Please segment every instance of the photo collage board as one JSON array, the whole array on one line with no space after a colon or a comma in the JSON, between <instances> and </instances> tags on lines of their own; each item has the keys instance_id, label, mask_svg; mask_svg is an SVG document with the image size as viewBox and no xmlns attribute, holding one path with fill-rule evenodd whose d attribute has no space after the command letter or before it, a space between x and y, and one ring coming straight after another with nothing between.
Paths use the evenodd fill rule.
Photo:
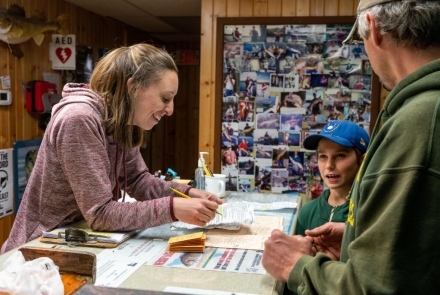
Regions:
<instances>
[{"instance_id":1,"label":"photo collage board","mask_svg":"<svg viewBox=\"0 0 440 295\"><path fill-rule=\"evenodd\" d=\"M303 140L309 135L318 133L324 125L333 120L352 120L369 132L371 109L371 80L372 70L362 42L343 46L342 42L348 35L353 25L323 24L289 24L285 25L224 25L222 114L221 155L222 173L227 176L226 190L244 192L275 193L302 192L311 191L313 198L318 197L324 185L319 173L315 151L305 150L302 145Z\"/></svg>"}]
</instances>

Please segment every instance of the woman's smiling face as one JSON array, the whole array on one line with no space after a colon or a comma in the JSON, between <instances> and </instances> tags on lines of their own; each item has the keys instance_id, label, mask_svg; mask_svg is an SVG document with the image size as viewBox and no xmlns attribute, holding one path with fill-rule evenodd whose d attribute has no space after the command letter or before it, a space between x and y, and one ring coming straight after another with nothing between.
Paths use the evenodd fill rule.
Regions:
<instances>
[{"instance_id":1,"label":"woman's smiling face","mask_svg":"<svg viewBox=\"0 0 440 295\"><path fill-rule=\"evenodd\" d=\"M164 115L171 116L173 112L174 106L173 100L178 91L178 77L176 72L167 70L163 74L162 79L146 88L137 89L135 93L134 104L134 125L135 125L145 130L151 130L160 120ZM129 88L132 81L129 78L128 86Z\"/></svg>"}]
</instances>

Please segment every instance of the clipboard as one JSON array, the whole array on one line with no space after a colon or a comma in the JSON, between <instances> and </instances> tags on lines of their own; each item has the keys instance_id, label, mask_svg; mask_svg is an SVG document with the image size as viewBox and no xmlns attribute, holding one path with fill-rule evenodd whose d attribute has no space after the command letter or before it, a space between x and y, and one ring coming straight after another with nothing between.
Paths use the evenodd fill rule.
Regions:
<instances>
[{"instance_id":1,"label":"clipboard","mask_svg":"<svg viewBox=\"0 0 440 295\"><path fill-rule=\"evenodd\" d=\"M114 233L108 232L96 232L90 229L90 228L85 220L72 224L68 227L62 227L49 232L43 232L42 236L39 239L40 242L67 245L71 247L82 246L88 247L109 248L114 248L121 244L139 232L139 230L133 230L135 231Z\"/></svg>"}]
</instances>

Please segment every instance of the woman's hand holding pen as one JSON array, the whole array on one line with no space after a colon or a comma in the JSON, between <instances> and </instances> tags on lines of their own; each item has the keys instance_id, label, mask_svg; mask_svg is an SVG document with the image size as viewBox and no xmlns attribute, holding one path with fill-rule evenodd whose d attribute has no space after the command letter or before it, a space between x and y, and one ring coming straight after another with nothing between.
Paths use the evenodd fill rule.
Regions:
<instances>
[{"instance_id":1,"label":"woman's hand holding pen","mask_svg":"<svg viewBox=\"0 0 440 295\"><path fill-rule=\"evenodd\" d=\"M200 226L204 226L215 217L215 211L218 207L218 203L211 201L207 199L194 196L190 196L192 197L188 199L176 197L173 200L173 209L175 217L179 220L183 222L192 224ZM193 190L192 188L190 192Z\"/></svg>"}]
</instances>

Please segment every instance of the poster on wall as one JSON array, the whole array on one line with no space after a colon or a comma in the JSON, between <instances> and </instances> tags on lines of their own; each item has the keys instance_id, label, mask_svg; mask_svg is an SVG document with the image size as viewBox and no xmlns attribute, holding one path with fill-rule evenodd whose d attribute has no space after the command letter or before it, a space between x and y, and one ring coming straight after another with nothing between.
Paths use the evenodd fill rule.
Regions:
<instances>
[{"instance_id":1,"label":"poster on wall","mask_svg":"<svg viewBox=\"0 0 440 295\"><path fill-rule=\"evenodd\" d=\"M319 173L315 151L304 150L302 143L307 136L318 133L324 125L333 120L351 120L369 131L371 102L371 80L372 70L363 43L342 45L353 25L339 24L288 24L274 25L252 24L250 25L225 25L223 29L223 70L221 156L222 173L227 176L227 189L243 192L269 193L310 192L312 198L318 197L323 189L324 183Z\"/></svg>"},{"instance_id":2,"label":"poster on wall","mask_svg":"<svg viewBox=\"0 0 440 295\"><path fill-rule=\"evenodd\" d=\"M14 179L13 172L13 149L4 149L0 151L0 218L2 218L13 213L13 183Z\"/></svg>"},{"instance_id":3,"label":"poster on wall","mask_svg":"<svg viewBox=\"0 0 440 295\"><path fill-rule=\"evenodd\" d=\"M14 143L14 172L15 200L15 213L17 213L20 204L30 176L36 161L37 156L40 145L41 145L42 139L36 139L30 140L18 141Z\"/></svg>"}]
</instances>

